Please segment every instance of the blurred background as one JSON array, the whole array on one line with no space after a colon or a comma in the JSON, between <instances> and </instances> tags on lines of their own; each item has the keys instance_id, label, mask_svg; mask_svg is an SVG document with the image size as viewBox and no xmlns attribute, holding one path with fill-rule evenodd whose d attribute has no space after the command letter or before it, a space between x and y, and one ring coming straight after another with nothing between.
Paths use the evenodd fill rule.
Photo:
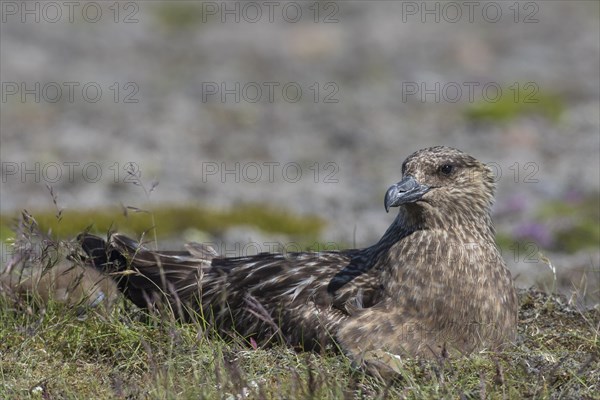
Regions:
<instances>
[{"instance_id":1,"label":"blurred background","mask_svg":"<svg viewBox=\"0 0 600 400\"><path fill-rule=\"evenodd\" d=\"M395 216L384 212L383 197L387 188L401 177L401 162L415 150L437 144L461 148L494 168L499 185L494 213L499 244L519 286L559 290L594 304L598 302L600 279L600 121L600 13L597 1L449 2L340 2L318 1L272 2L159 2L37 2L3 1L0 29L0 69L2 92L0 119L2 176L0 196L3 263L7 259L14 221L25 208L43 228L59 238L69 238L87 227L100 234L115 229L156 239L158 247L180 247L185 240L211 242L223 255L234 256L262 251L362 247L377 241Z\"/></svg>"}]
</instances>

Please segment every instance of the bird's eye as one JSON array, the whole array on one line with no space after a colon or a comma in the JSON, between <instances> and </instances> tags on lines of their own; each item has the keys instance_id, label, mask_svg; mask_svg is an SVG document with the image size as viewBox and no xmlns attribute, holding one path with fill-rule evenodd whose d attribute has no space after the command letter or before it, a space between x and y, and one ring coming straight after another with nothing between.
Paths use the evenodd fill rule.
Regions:
<instances>
[{"instance_id":1,"label":"bird's eye","mask_svg":"<svg viewBox=\"0 0 600 400\"><path fill-rule=\"evenodd\" d=\"M440 172L445 175L450 175L452 172L454 168L452 165L448 164L443 164L439 169Z\"/></svg>"}]
</instances>

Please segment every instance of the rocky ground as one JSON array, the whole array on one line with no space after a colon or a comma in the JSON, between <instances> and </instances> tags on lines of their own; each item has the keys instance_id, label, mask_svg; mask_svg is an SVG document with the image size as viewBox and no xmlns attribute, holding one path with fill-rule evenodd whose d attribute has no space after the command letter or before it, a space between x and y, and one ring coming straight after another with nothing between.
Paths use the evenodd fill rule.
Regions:
<instances>
[{"instance_id":1,"label":"rocky ground","mask_svg":"<svg viewBox=\"0 0 600 400\"><path fill-rule=\"evenodd\" d=\"M0 193L1 213L54 208L46 184L51 185L64 210L126 205L160 208L166 203L193 204L228 210L246 202L280 207L296 214L315 214L327 220L322 239L365 246L378 238L393 218L382 210L385 189L400 178L400 162L418 148L442 144L460 148L491 164L498 172L498 201L494 212L506 257L520 285L558 285L567 293L574 282L581 292L596 293L600 282L598 236L600 65L598 2L555 2L476 3L471 10L459 1L450 6L429 2L288 2L270 10L267 3L175 2L80 3L71 10L57 2L59 12L41 3L28 14L24 2L4 2L0 43L2 92L1 131L2 189ZM251 226L228 230L225 241L262 241L265 235ZM538 253L548 256L555 273ZM145 187L134 184L139 174Z\"/></svg>"}]
</instances>

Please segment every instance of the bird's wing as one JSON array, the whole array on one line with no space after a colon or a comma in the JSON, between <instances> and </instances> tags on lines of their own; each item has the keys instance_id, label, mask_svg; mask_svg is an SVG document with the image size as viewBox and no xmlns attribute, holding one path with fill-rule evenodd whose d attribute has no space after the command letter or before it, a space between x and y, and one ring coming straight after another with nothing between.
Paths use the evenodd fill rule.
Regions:
<instances>
[{"instance_id":1,"label":"bird's wing","mask_svg":"<svg viewBox=\"0 0 600 400\"><path fill-rule=\"evenodd\" d=\"M106 245L101 246L103 252L108 253L106 265L117 266L115 276L122 291L138 306L145 307L159 303L165 298L175 310L182 310L180 306L185 305L210 315L206 317L225 330L235 330L246 335L270 336L269 332L280 331L290 342L321 341L321 336L336 331L339 324L357 308L364 308L375 304L381 295L380 284L376 275L366 266L358 265L369 260L359 249L339 252L306 252L281 254L263 253L244 257L226 258L218 257L212 248L198 244L188 245L186 251L154 251L123 235L113 234ZM343 280L344 284L331 291L330 284L334 277ZM102 244L94 240L84 241L84 248L89 255L91 244ZM185 309L180 315L187 316Z\"/></svg>"},{"instance_id":2,"label":"bird's wing","mask_svg":"<svg viewBox=\"0 0 600 400\"><path fill-rule=\"evenodd\" d=\"M380 283L375 275L366 266L360 274L353 269L351 276L342 278L349 266L365 261L358 249L339 252L334 251L317 253L313 252L278 254L264 253L253 256L236 258L218 258L212 260L212 268L209 274L218 271L226 271L227 290L240 290L267 302L289 304L311 302L322 308L336 308L346 313L354 307L369 307L377 302L380 292ZM331 291L331 283L334 278L344 279L344 284ZM205 286L205 294L222 290L224 288Z\"/></svg>"},{"instance_id":3,"label":"bird's wing","mask_svg":"<svg viewBox=\"0 0 600 400\"><path fill-rule=\"evenodd\" d=\"M303 348L308 348L317 343L327 342L338 328L339 324L346 319L355 303L361 303L363 294L373 297L373 285L358 286L357 282L349 283L335 293L331 293L326 289L332 277L352 261L352 256L347 252L306 253L271 254L265 253L247 257L231 258L217 258L212 260L212 267L205 276L202 286L202 297L203 309L211 309L218 326L225 326L234 324L237 331L245 335L256 335L264 337L267 332L280 332L289 343L303 343Z\"/></svg>"}]
</instances>

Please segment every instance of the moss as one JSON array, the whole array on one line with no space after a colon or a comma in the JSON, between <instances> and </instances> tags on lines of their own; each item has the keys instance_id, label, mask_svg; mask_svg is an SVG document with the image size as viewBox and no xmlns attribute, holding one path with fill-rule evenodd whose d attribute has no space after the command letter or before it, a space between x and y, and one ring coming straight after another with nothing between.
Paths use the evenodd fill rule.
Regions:
<instances>
[{"instance_id":1,"label":"moss","mask_svg":"<svg viewBox=\"0 0 600 400\"><path fill-rule=\"evenodd\" d=\"M11 226L12 223L9 220L9 218L5 218L1 216L0 217L0 242L4 243L14 237L14 232Z\"/></svg>"},{"instance_id":2,"label":"moss","mask_svg":"<svg viewBox=\"0 0 600 400\"><path fill-rule=\"evenodd\" d=\"M540 115L554 122L558 121L564 108L562 100L559 96L552 94L537 92L537 86L526 86L529 84L520 84L517 90L515 86L502 88L502 94L497 101L492 102L483 100L478 101L469 106L465 111L466 118L472 121L508 122L524 115Z\"/></svg>"},{"instance_id":3,"label":"moss","mask_svg":"<svg viewBox=\"0 0 600 400\"><path fill-rule=\"evenodd\" d=\"M561 222L554 232L554 236L555 250L573 253L583 249L593 248L597 248L600 243L600 226L597 221L600 221L600 195L596 193L584 197L579 200L570 202L558 201L551 201L544 204L538 212L538 219L548 221L557 221Z\"/></svg>"},{"instance_id":4,"label":"moss","mask_svg":"<svg viewBox=\"0 0 600 400\"><path fill-rule=\"evenodd\" d=\"M315 241L325 224L319 217L294 215L284 210L270 208L253 204L239 205L229 211L217 211L199 207L194 205L184 206L167 205L150 211L111 208L99 210L72 210L63 212L59 220L54 211L37 212L32 214L43 232L50 231L54 237L63 238L72 237L91 227L92 232L103 234L110 230L117 230L138 236L145 232L153 233L152 229L156 226L157 237L176 237L188 228L195 228L214 234L218 234L229 228L240 225L252 226L269 233L278 233L303 238L307 241ZM13 236L12 227L18 215L0 215L0 235L3 241Z\"/></svg>"},{"instance_id":5,"label":"moss","mask_svg":"<svg viewBox=\"0 0 600 400\"><path fill-rule=\"evenodd\" d=\"M154 13L162 26L172 30L181 30L195 26L199 26L203 21L202 3L192 2L171 2L161 3L154 8Z\"/></svg>"},{"instance_id":6,"label":"moss","mask_svg":"<svg viewBox=\"0 0 600 400\"><path fill-rule=\"evenodd\" d=\"M598 220L594 221L583 221L569 229L562 230L556 233L557 250L573 253L583 249L588 249L597 248L600 243L600 227L598 224Z\"/></svg>"},{"instance_id":7,"label":"moss","mask_svg":"<svg viewBox=\"0 0 600 400\"><path fill-rule=\"evenodd\" d=\"M499 248L505 251L509 250L512 246L514 246L515 242L514 238L510 235L498 232L496 235L496 242Z\"/></svg>"}]
</instances>

